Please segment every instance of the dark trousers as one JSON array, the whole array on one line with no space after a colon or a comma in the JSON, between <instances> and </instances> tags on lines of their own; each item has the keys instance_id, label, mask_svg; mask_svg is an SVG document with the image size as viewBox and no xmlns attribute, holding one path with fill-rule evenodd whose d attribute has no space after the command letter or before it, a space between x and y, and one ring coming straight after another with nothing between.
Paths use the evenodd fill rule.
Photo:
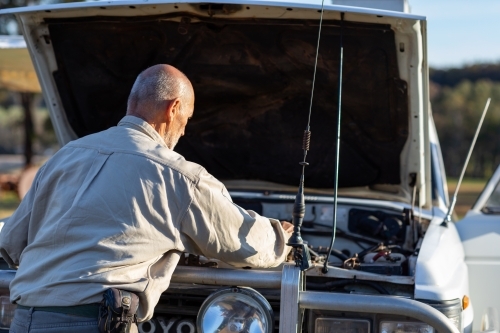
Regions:
<instances>
[{"instance_id":1,"label":"dark trousers","mask_svg":"<svg viewBox=\"0 0 500 333\"><path fill-rule=\"evenodd\" d=\"M70 333L98 333L97 318L90 318L51 312L40 311L36 311L32 308L28 310L22 309L16 309L12 324L9 332L14 333Z\"/></svg>"},{"instance_id":2,"label":"dark trousers","mask_svg":"<svg viewBox=\"0 0 500 333\"><path fill-rule=\"evenodd\" d=\"M9 333L14 333L94 333L98 333L98 323L97 318L91 318L53 312L37 311L32 308L28 310L22 309L16 309ZM136 324L132 324L130 333L137 333L138 329Z\"/></svg>"}]
</instances>

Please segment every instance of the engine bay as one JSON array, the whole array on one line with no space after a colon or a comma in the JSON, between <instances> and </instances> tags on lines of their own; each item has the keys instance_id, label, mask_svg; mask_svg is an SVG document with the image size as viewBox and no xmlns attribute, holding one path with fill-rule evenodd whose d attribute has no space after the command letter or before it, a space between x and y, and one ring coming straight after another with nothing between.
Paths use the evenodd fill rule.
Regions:
<instances>
[{"instance_id":1,"label":"engine bay","mask_svg":"<svg viewBox=\"0 0 500 333\"><path fill-rule=\"evenodd\" d=\"M421 245L429 220L414 216L413 211L407 208L390 208L379 206L367 206L353 201L353 203L339 203L337 213L336 238L329 260L329 266L377 274L395 276L413 276L419 249ZM327 257L333 228L334 208L330 198L318 196L306 203L306 210L303 224L301 228L302 237L309 247L312 261L317 264L324 264ZM286 201L272 198L268 199L262 198L257 199L233 196L234 203L248 210L253 210L259 214L282 221L291 221L293 206L293 201ZM294 261L291 254L287 261Z\"/></svg>"}]
</instances>

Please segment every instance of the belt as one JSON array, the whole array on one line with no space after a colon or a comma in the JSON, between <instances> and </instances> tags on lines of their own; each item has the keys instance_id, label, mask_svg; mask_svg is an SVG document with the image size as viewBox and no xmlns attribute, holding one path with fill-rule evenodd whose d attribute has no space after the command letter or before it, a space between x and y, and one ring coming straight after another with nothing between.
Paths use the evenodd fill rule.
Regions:
<instances>
[{"instance_id":1,"label":"belt","mask_svg":"<svg viewBox=\"0 0 500 333\"><path fill-rule=\"evenodd\" d=\"M100 303L89 304L72 306L56 306L38 307L30 307L17 304L17 309L29 310L33 308L33 311L38 311L51 312L72 315L91 318L98 318Z\"/></svg>"}]
</instances>

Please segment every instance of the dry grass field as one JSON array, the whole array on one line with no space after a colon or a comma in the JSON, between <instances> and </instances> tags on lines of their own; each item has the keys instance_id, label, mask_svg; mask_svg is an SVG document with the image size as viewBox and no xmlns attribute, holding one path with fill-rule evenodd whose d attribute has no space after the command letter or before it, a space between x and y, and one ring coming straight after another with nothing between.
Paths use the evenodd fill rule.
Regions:
<instances>
[{"instance_id":1,"label":"dry grass field","mask_svg":"<svg viewBox=\"0 0 500 333\"><path fill-rule=\"evenodd\" d=\"M462 183L462 185L459 191L457 203L455 211L459 219L464 216L474 203L481 192L487 180L477 179L465 179ZM12 192L0 192L0 219L10 216L19 203L19 201L16 194ZM451 199L455 190L457 179L451 179L448 183L449 194Z\"/></svg>"}]
</instances>

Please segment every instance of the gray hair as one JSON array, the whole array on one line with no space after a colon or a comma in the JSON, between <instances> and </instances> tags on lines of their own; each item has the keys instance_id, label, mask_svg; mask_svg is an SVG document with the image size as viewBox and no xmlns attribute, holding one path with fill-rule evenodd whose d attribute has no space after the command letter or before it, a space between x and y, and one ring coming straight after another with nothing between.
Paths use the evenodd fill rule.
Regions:
<instances>
[{"instance_id":1,"label":"gray hair","mask_svg":"<svg viewBox=\"0 0 500 333\"><path fill-rule=\"evenodd\" d=\"M154 118L156 112L163 108L165 101L170 101L176 98L184 99L192 94L191 88L187 77L183 73L179 72L181 76L172 74L171 72L163 70L158 65L149 68L140 73L135 82L132 88L128 99L127 108L127 114L134 110L140 112L145 118Z\"/></svg>"}]
</instances>

